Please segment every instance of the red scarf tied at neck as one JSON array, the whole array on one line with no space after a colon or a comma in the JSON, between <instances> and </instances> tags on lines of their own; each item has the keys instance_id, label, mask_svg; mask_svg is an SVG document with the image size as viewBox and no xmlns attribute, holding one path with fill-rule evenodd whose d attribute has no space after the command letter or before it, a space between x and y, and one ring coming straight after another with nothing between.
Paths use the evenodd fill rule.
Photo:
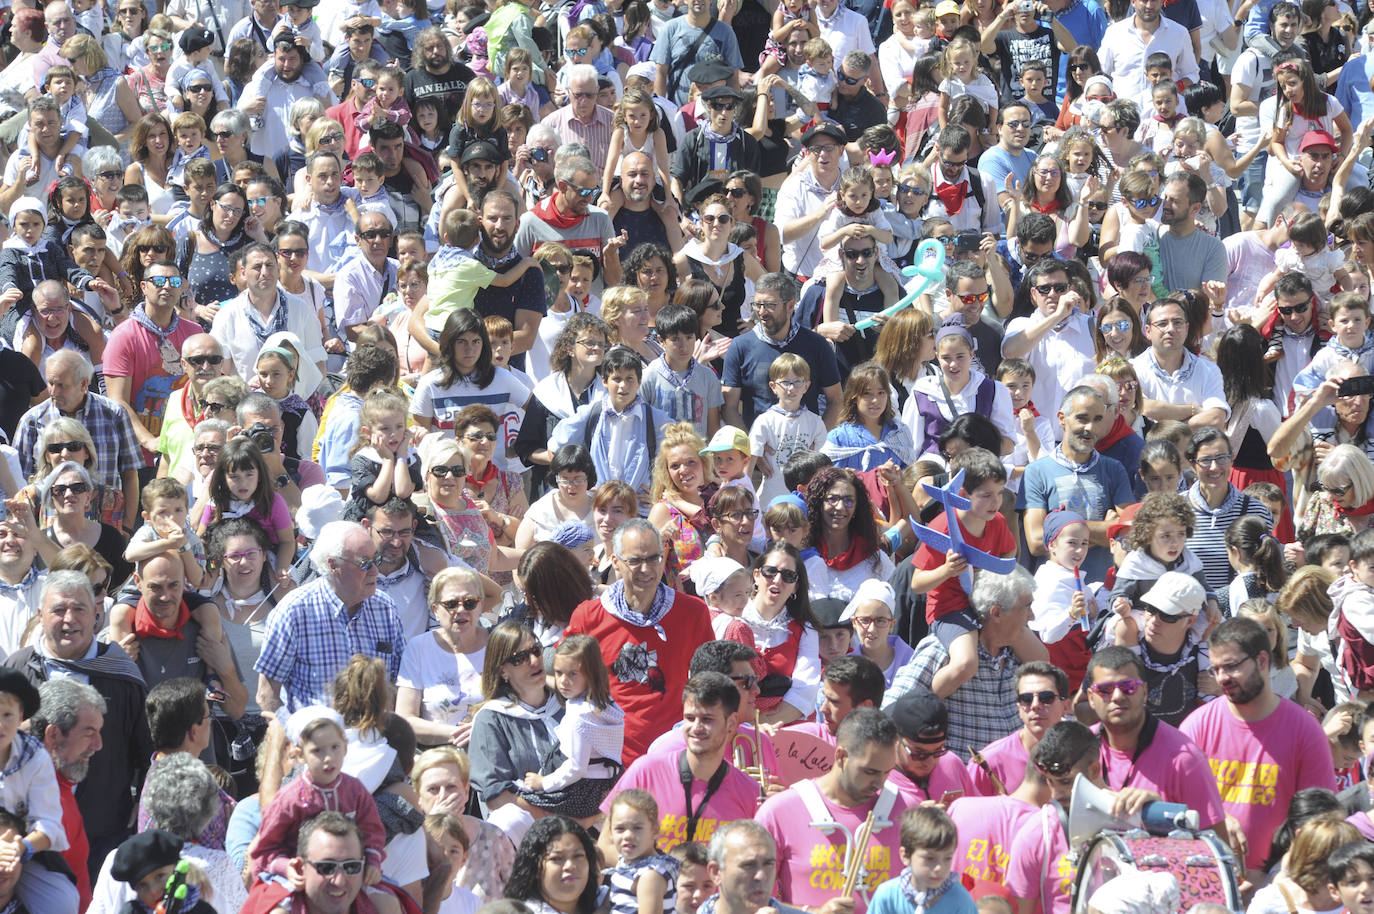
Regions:
<instances>
[{"instance_id":1,"label":"red scarf tied at neck","mask_svg":"<svg viewBox=\"0 0 1374 914\"><path fill-rule=\"evenodd\" d=\"M1099 453L1103 453L1115 444L1134 433L1132 427L1119 412L1112 427L1106 435L1096 444L1095 448Z\"/></svg>"},{"instance_id":2,"label":"red scarf tied at neck","mask_svg":"<svg viewBox=\"0 0 1374 914\"><path fill-rule=\"evenodd\" d=\"M1354 508L1345 508L1341 505L1333 497L1332 504L1338 517L1364 517L1374 514L1374 499Z\"/></svg>"},{"instance_id":3,"label":"red scarf tied at neck","mask_svg":"<svg viewBox=\"0 0 1374 914\"><path fill-rule=\"evenodd\" d=\"M966 179L957 184L937 182L935 189L936 195L941 201L949 215L957 215L962 209L969 192L969 184Z\"/></svg>"},{"instance_id":4,"label":"red scarf tied at neck","mask_svg":"<svg viewBox=\"0 0 1374 914\"><path fill-rule=\"evenodd\" d=\"M190 617L190 611L185 601L181 602L174 626L169 629L161 626L146 605L141 597L136 607L133 625L136 638L151 638L184 640L183 630Z\"/></svg>"},{"instance_id":5,"label":"red scarf tied at neck","mask_svg":"<svg viewBox=\"0 0 1374 914\"><path fill-rule=\"evenodd\" d=\"M837 571L846 571L863 561L870 559L875 551L875 547L861 535L853 534L848 548L835 556L830 556L823 540L819 545L818 551L828 567Z\"/></svg>"}]
</instances>

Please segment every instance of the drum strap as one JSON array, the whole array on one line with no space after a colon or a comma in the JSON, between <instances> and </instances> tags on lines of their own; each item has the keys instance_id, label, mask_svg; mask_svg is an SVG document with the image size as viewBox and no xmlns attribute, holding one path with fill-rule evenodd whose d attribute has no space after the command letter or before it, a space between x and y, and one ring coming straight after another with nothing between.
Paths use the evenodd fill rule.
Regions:
<instances>
[{"instance_id":1,"label":"drum strap","mask_svg":"<svg viewBox=\"0 0 1374 914\"><path fill-rule=\"evenodd\" d=\"M1147 711L1139 733L1135 750L1132 756L1131 763L1126 775L1119 787L1114 786L1111 782L1109 773L1108 760L1105 754L1109 751L1104 739L1102 746L1101 768L1104 781L1110 790L1121 790L1129 786L1135 772L1136 764L1145 751L1147 751L1157 733L1159 720Z\"/></svg>"}]
</instances>

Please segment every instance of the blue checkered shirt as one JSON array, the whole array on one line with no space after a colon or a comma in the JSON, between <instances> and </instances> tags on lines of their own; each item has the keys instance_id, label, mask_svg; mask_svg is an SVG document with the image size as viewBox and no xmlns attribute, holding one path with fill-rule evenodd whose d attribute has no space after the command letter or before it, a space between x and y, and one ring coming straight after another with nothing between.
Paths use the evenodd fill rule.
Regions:
<instances>
[{"instance_id":1,"label":"blue checkered shirt","mask_svg":"<svg viewBox=\"0 0 1374 914\"><path fill-rule=\"evenodd\" d=\"M1019 663L1010 647L1002 648L994 657L979 640L978 645L978 667L976 673L946 700L949 716L946 746L967 761L970 750L981 750L990 743L1022 727L1016 704L1015 674ZM912 659L899 670L884 696L883 709L888 710L897 700L917 686L928 689L936 672L948 662L949 652L936 636L930 635L919 643Z\"/></svg>"},{"instance_id":2,"label":"blue checkered shirt","mask_svg":"<svg viewBox=\"0 0 1374 914\"><path fill-rule=\"evenodd\" d=\"M293 591L270 614L262 649L254 668L259 674L282 684L282 697L286 714L312 704L332 705L332 685L337 674L343 671L356 653L385 660L390 680L396 681L406 638L392 599L380 592L364 601L357 613L351 617L327 578L320 578Z\"/></svg>"},{"instance_id":3,"label":"blue checkered shirt","mask_svg":"<svg viewBox=\"0 0 1374 914\"><path fill-rule=\"evenodd\" d=\"M90 432L95 447L97 460L92 477L97 485L118 489L122 483L121 475L124 471L141 469L144 463L141 450L126 410L115 401L94 393L88 393L82 406L67 417L75 419ZM30 478L40 461L36 450L42 433L49 423L64 415L50 398L24 413L17 428L13 443L19 454L24 477ZM127 511L137 510L132 505Z\"/></svg>"}]
</instances>

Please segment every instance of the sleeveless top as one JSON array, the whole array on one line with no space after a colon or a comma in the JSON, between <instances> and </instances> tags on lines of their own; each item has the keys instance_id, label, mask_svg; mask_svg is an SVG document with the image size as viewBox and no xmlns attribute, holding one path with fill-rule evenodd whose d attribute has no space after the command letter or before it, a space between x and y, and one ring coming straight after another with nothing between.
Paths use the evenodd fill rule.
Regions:
<instances>
[{"instance_id":1,"label":"sleeveless top","mask_svg":"<svg viewBox=\"0 0 1374 914\"><path fill-rule=\"evenodd\" d=\"M724 310L721 326L730 330L738 327L745 298L745 276L742 256L736 256L732 262L733 266L729 281L723 289L717 286ZM689 256L687 259L690 273L693 277L705 280L715 286L702 264Z\"/></svg>"},{"instance_id":2,"label":"sleeveless top","mask_svg":"<svg viewBox=\"0 0 1374 914\"><path fill-rule=\"evenodd\" d=\"M918 449L920 454L938 453L939 437L951 423L953 419L947 419L934 399L920 390L912 390L911 395L915 400L918 414L924 419L924 440L918 443ZM985 376L978 388L975 399L975 412L985 416L990 415L995 395L995 382L989 377Z\"/></svg>"},{"instance_id":3,"label":"sleeveless top","mask_svg":"<svg viewBox=\"0 0 1374 914\"><path fill-rule=\"evenodd\" d=\"M767 678L771 677L778 685L767 690L776 695L760 696L756 701L756 705L765 709L776 706L785 694L796 666L802 636L804 630L802 624L794 619L788 619L788 636L784 641L775 647L756 649L761 655L767 668ZM784 686L778 677L786 677L787 682Z\"/></svg>"},{"instance_id":4,"label":"sleeveless top","mask_svg":"<svg viewBox=\"0 0 1374 914\"><path fill-rule=\"evenodd\" d=\"M113 135L118 135L130 126L117 101L117 89L119 76L112 68L108 67L92 75L88 81L92 94L89 110L94 116L97 123L104 127Z\"/></svg>"}]
</instances>

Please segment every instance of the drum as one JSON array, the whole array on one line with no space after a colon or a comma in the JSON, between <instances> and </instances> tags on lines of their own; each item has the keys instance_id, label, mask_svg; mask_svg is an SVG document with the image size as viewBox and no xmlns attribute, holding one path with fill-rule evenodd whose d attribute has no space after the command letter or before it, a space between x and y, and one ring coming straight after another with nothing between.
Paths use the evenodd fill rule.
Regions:
<instances>
[{"instance_id":1,"label":"drum","mask_svg":"<svg viewBox=\"0 0 1374 914\"><path fill-rule=\"evenodd\" d=\"M1131 866L1142 872L1164 870L1174 874L1180 886L1180 914L1200 902L1218 903L1233 911L1243 910L1237 879L1238 866L1229 848L1209 832L1196 833L1194 837L1155 837L1139 829L1128 832L1103 831L1088 843L1079 861L1071 898L1071 914L1087 914L1089 901L1095 890Z\"/></svg>"}]
</instances>

